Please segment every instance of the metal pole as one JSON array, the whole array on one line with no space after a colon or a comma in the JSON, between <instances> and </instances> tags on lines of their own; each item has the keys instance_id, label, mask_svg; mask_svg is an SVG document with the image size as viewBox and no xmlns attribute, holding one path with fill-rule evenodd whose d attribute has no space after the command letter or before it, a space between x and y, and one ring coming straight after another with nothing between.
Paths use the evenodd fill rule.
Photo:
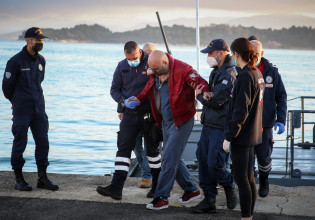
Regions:
<instances>
[{"instance_id":1,"label":"metal pole","mask_svg":"<svg viewBox=\"0 0 315 220\"><path fill-rule=\"evenodd\" d=\"M164 42L166 47L167 53L171 54L171 50L170 52L167 41L163 27L160 19L158 11L156 13L160 27L162 34Z\"/></svg>"},{"instance_id":2,"label":"metal pole","mask_svg":"<svg viewBox=\"0 0 315 220\"><path fill-rule=\"evenodd\" d=\"M304 143L304 113L302 113L302 143ZM305 98L301 97L301 104L302 112L304 109L304 99Z\"/></svg>"},{"instance_id":3,"label":"metal pole","mask_svg":"<svg viewBox=\"0 0 315 220\"><path fill-rule=\"evenodd\" d=\"M199 0L196 0L196 42L197 52L196 50L197 54L197 71L200 75L200 35L199 30L200 32L199 27Z\"/></svg>"}]
</instances>

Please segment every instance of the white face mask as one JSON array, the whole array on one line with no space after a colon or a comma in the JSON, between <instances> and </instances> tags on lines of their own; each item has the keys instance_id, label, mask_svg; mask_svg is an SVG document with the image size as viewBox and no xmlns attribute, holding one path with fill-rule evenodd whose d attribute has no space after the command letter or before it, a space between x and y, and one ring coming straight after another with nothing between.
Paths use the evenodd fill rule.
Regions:
<instances>
[{"instance_id":1,"label":"white face mask","mask_svg":"<svg viewBox=\"0 0 315 220\"><path fill-rule=\"evenodd\" d=\"M217 61L214 57L209 57L208 55L207 60L207 62L211 68L213 68L217 66L218 66L218 62Z\"/></svg>"},{"instance_id":2,"label":"white face mask","mask_svg":"<svg viewBox=\"0 0 315 220\"><path fill-rule=\"evenodd\" d=\"M222 61L221 60L221 57L219 61L216 60L216 58L219 54L218 52L217 55L214 57L209 57L208 55L207 60L207 62L211 68L213 68L217 66L218 66L218 62Z\"/></svg>"}]
</instances>

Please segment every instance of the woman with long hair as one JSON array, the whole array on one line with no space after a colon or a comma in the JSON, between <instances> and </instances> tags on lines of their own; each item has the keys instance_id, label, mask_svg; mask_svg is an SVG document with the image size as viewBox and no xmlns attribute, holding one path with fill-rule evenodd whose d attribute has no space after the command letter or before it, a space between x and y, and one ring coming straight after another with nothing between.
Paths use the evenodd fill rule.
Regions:
<instances>
[{"instance_id":1,"label":"woman with long hair","mask_svg":"<svg viewBox=\"0 0 315 220\"><path fill-rule=\"evenodd\" d=\"M242 219L252 219L257 192L253 171L254 161L254 146L262 142L262 122L264 82L262 75L255 65L258 59L257 55L248 39L244 38L239 38L234 40L230 47L234 64L238 66L240 69L238 73L237 80L231 94L225 128L225 139L223 145L223 149L227 152L229 152L229 147L231 144L231 156L233 167L233 172L239 191L240 204L241 208Z\"/></svg>"}]
</instances>

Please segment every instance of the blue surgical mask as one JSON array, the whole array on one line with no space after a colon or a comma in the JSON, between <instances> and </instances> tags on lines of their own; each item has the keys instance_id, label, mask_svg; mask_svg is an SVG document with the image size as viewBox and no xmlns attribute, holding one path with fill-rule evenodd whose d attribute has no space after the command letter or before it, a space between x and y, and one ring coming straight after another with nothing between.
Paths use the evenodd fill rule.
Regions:
<instances>
[{"instance_id":1,"label":"blue surgical mask","mask_svg":"<svg viewBox=\"0 0 315 220\"><path fill-rule=\"evenodd\" d=\"M132 61L127 60L129 65L132 67L136 67L140 64L140 60L136 60Z\"/></svg>"},{"instance_id":2,"label":"blue surgical mask","mask_svg":"<svg viewBox=\"0 0 315 220\"><path fill-rule=\"evenodd\" d=\"M237 66L237 65L236 61L232 58L233 65L236 66Z\"/></svg>"}]
</instances>

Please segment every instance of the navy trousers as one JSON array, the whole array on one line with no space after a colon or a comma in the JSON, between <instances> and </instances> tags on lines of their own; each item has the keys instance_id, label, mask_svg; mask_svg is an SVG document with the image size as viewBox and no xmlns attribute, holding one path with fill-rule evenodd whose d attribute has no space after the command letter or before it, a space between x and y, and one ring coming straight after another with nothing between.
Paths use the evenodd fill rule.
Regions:
<instances>
[{"instance_id":1,"label":"navy trousers","mask_svg":"<svg viewBox=\"0 0 315 220\"><path fill-rule=\"evenodd\" d=\"M264 128L263 130L262 143L258 145L255 146L255 153L257 157L259 172L261 174L269 174L272 168L272 164L271 153L272 155L274 141L273 140L273 132L272 128Z\"/></svg>"},{"instance_id":2,"label":"navy trousers","mask_svg":"<svg viewBox=\"0 0 315 220\"><path fill-rule=\"evenodd\" d=\"M31 129L35 143L35 158L37 166L47 167L49 165L48 158L49 147L48 134L49 124L47 115L45 114L39 115L35 114L33 115L14 115L12 121L13 119L12 131L14 138L11 156L11 161L12 169L20 169L24 166L25 160L23 157L24 150L25 151L28 139L28 129L31 128Z\"/></svg>"},{"instance_id":3,"label":"navy trousers","mask_svg":"<svg viewBox=\"0 0 315 220\"><path fill-rule=\"evenodd\" d=\"M152 175L158 176L160 170L161 164L161 158L159 150L159 141L152 137L151 130L153 122L152 119L145 117L149 114L131 114L125 111L120 124L120 130L118 133L117 143L118 149L115 160L115 172L112 180L110 184L119 189L122 189L125 181L127 177L129 170L130 161L131 153L134 148L135 147L138 135L143 130L146 151L150 166ZM151 163L153 164L151 167Z\"/></svg>"},{"instance_id":4,"label":"navy trousers","mask_svg":"<svg viewBox=\"0 0 315 220\"><path fill-rule=\"evenodd\" d=\"M226 170L226 164L229 154L224 151L222 147L224 138L224 130L222 129L203 126L201 135L196 154L198 161L198 168L200 184L200 187L209 194L215 197L218 193L216 186L219 184L223 186L232 186L233 182L234 182L233 175Z\"/></svg>"}]
</instances>

